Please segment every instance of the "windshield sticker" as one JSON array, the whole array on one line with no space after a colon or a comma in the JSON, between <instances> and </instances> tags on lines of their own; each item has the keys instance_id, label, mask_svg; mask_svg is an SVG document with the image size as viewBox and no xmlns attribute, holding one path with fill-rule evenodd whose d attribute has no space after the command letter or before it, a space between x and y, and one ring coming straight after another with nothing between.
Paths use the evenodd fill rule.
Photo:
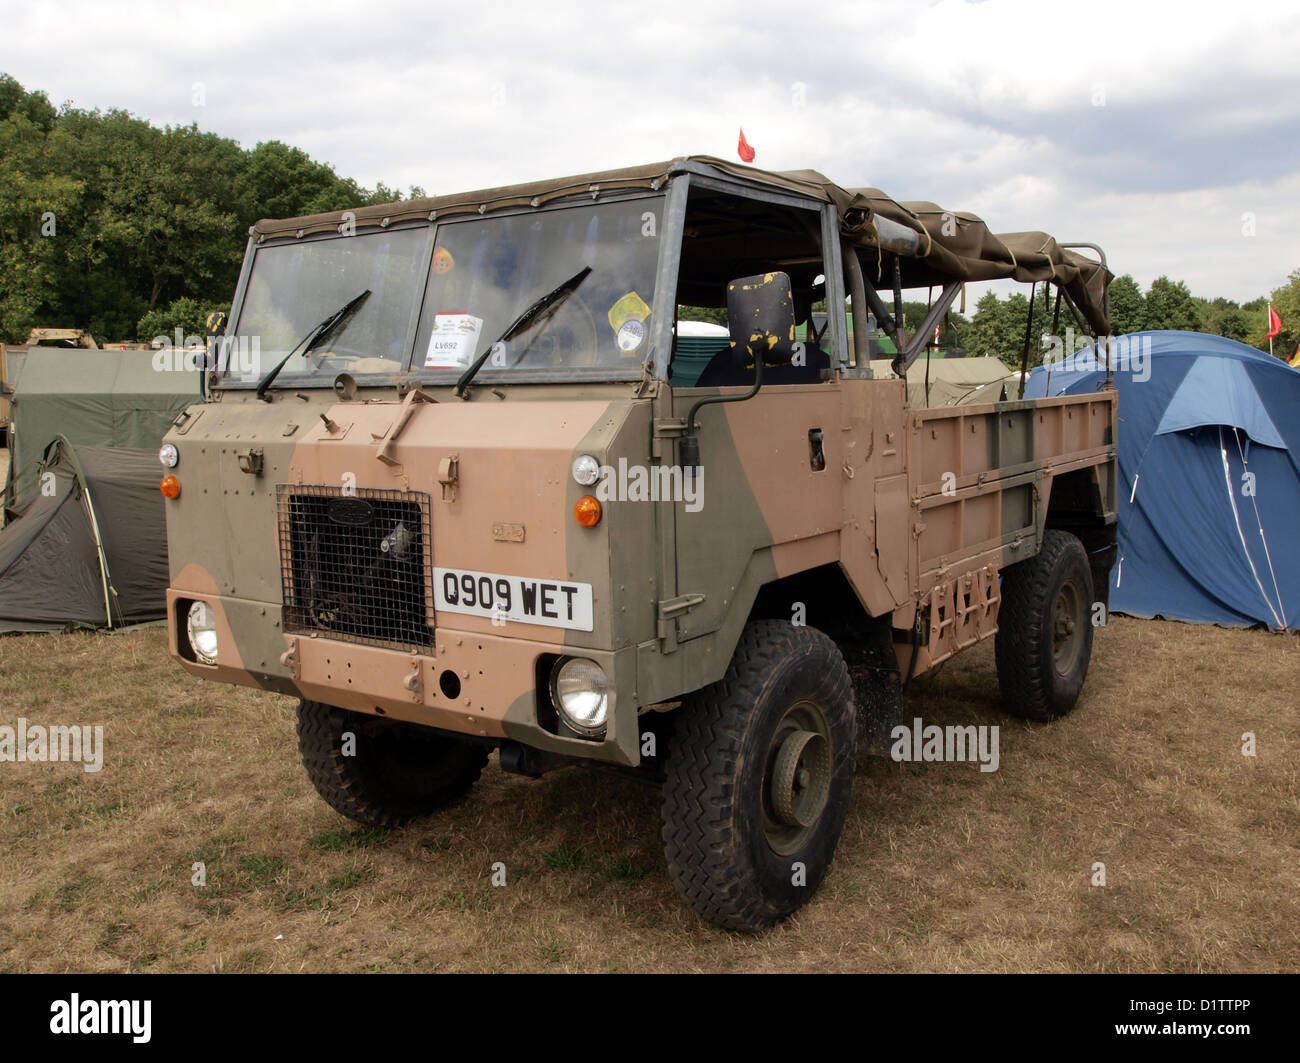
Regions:
<instances>
[{"instance_id":1,"label":"windshield sticker","mask_svg":"<svg viewBox=\"0 0 1300 1063\"><path fill-rule=\"evenodd\" d=\"M610 307L607 315L610 326L614 330L620 357L632 357L641 345L646 335L645 321L651 313L651 309L636 291L632 291L625 294Z\"/></svg>"},{"instance_id":2,"label":"windshield sticker","mask_svg":"<svg viewBox=\"0 0 1300 1063\"><path fill-rule=\"evenodd\" d=\"M639 348L645 337L646 332L645 325L639 320L628 320L619 328L616 339L617 345L621 356L630 356Z\"/></svg>"},{"instance_id":3,"label":"windshield sticker","mask_svg":"<svg viewBox=\"0 0 1300 1063\"><path fill-rule=\"evenodd\" d=\"M449 272L454 268L455 262L450 252L444 247L439 247L435 252L432 263L432 272L439 274L444 274Z\"/></svg>"},{"instance_id":4,"label":"windshield sticker","mask_svg":"<svg viewBox=\"0 0 1300 1063\"><path fill-rule=\"evenodd\" d=\"M608 319L611 327L616 334L625 322L629 320L634 320L642 322L650 315L651 309L645 302L634 290L625 294L613 304L608 312Z\"/></svg>"},{"instance_id":5,"label":"windshield sticker","mask_svg":"<svg viewBox=\"0 0 1300 1063\"><path fill-rule=\"evenodd\" d=\"M476 349L484 320L463 312L436 313L434 327L431 334L424 364L424 368L447 368L456 369L468 367Z\"/></svg>"}]
</instances>

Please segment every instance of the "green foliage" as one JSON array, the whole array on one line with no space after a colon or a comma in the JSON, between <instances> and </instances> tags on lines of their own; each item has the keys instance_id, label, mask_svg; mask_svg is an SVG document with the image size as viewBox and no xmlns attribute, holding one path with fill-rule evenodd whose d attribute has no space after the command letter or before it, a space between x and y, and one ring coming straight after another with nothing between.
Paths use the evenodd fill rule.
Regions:
<instances>
[{"instance_id":1,"label":"green foliage","mask_svg":"<svg viewBox=\"0 0 1300 1063\"><path fill-rule=\"evenodd\" d=\"M968 329L967 345L969 356L1000 358L1009 368L1016 369L1020 366L1029 314L1029 301L1027 296L1018 292L1012 294L1005 300L999 299L995 292L989 290L977 303L975 316ZM1045 314L1040 300L1034 311L1035 325L1031 338L1028 363L1031 368L1042 363L1043 351L1039 337L1041 333L1051 330L1051 307Z\"/></svg>"},{"instance_id":2,"label":"green foliage","mask_svg":"<svg viewBox=\"0 0 1300 1063\"><path fill-rule=\"evenodd\" d=\"M106 341L133 334L144 313L186 295L218 303L233 290L242 256L242 239L231 239L238 226L238 202L233 188L243 155L235 142L200 132L196 126L159 129L122 111L61 113L49 139L54 152L68 172L85 175L82 195L69 217L61 220L62 239L75 247L72 265L63 280L64 315Z\"/></svg>"},{"instance_id":3,"label":"green foliage","mask_svg":"<svg viewBox=\"0 0 1300 1063\"><path fill-rule=\"evenodd\" d=\"M1140 287L1131 275L1125 274L1113 279L1109 287L1109 303L1112 334L1119 335L1140 331L1145 328L1146 310L1144 297Z\"/></svg>"},{"instance_id":4,"label":"green foliage","mask_svg":"<svg viewBox=\"0 0 1300 1063\"><path fill-rule=\"evenodd\" d=\"M229 306L244 251L248 225L263 217L287 217L398 200L403 194L381 182L371 191L290 145L270 140L249 149L192 125L160 129L121 110L56 109L43 92L29 91L7 74L0 73L0 342L22 342L34 326L85 328L104 342L134 337L147 341L158 335L202 335L206 311ZM1152 329L1191 329L1227 336L1268 350L1266 298L1243 303L1193 297L1182 282L1159 276L1145 295L1130 275L1115 278L1109 292L1115 333ZM954 311L941 324L941 345L997 357L1013 368L1020 364L1029 304L1020 292L1004 300L987 292L972 321ZM1288 359L1300 341L1300 273L1298 269L1270 297L1284 324L1274 350ZM1029 365L1042 362L1041 334L1052 330L1051 297L1036 304ZM680 308L680 318L727 324L722 308ZM908 333L921 327L928 304L913 300L903 304ZM423 197L424 189L410 187L407 198ZM1062 311L1061 332L1074 320Z\"/></svg>"},{"instance_id":5,"label":"green foliage","mask_svg":"<svg viewBox=\"0 0 1300 1063\"><path fill-rule=\"evenodd\" d=\"M313 160L302 150L277 141L266 141L245 153L239 178L238 199L243 208L239 221L244 228L263 218L287 218L401 200L403 193L380 182L373 191L365 189L349 178L340 178L330 165ZM425 197L424 189L412 185L406 199Z\"/></svg>"},{"instance_id":6,"label":"green foliage","mask_svg":"<svg viewBox=\"0 0 1300 1063\"><path fill-rule=\"evenodd\" d=\"M28 92L12 76L0 76L0 342L22 342L33 326L85 328L102 341L170 335L180 326L189 334L202 335L202 308L229 307L243 255L249 225L260 218L289 216L397 200L402 194L380 183L372 192L294 148L272 140L245 151L233 140L200 131L196 125L159 128L124 111L57 110L42 92ZM423 189L412 187L409 196L423 196Z\"/></svg>"},{"instance_id":7,"label":"green foliage","mask_svg":"<svg viewBox=\"0 0 1300 1063\"><path fill-rule=\"evenodd\" d=\"M1111 330L1117 335L1146 330L1186 330L1224 336L1265 351L1269 350L1267 305L1271 300L1284 325L1274 343L1275 355L1289 361L1300 343L1300 269L1291 272L1288 283L1273 290L1272 295L1240 303L1221 297L1208 299L1192 296L1184 283L1162 276L1154 280L1145 295L1130 274L1115 278L1109 287ZM1028 306L1026 298L1018 293L1003 301L990 291L979 300L976 317L964 330L969 354L999 357L1010 367L1019 368ZM1051 308L1037 303L1029 366L1042 364L1041 334L1052 330ZM1064 340L1067 329L1075 323L1063 308L1058 330Z\"/></svg>"},{"instance_id":8,"label":"green foliage","mask_svg":"<svg viewBox=\"0 0 1300 1063\"><path fill-rule=\"evenodd\" d=\"M241 201L254 209L240 219L250 225L261 217L285 218L347 208L360 204L361 192L353 182L341 180L329 165L312 160L305 152L276 140L259 144L247 153L240 181Z\"/></svg>"},{"instance_id":9,"label":"green foliage","mask_svg":"<svg viewBox=\"0 0 1300 1063\"><path fill-rule=\"evenodd\" d=\"M228 311L229 305L204 304L191 297L184 296L171 302L167 307L150 311L141 318L135 330L135 337L138 341L147 343L161 336L175 345L177 329L182 337L182 342L195 338L202 341L205 336L205 324L208 314L214 311Z\"/></svg>"},{"instance_id":10,"label":"green foliage","mask_svg":"<svg viewBox=\"0 0 1300 1063\"><path fill-rule=\"evenodd\" d=\"M1273 290L1267 300L1261 299L1243 305L1242 310L1247 314L1250 325L1250 333L1247 342L1267 352L1270 343L1266 337L1268 317L1267 305L1269 301L1281 320L1282 328L1273 341L1274 355L1288 361L1294 356L1300 343L1300 269L1295 269L1289 276L1287 283Z\"/></svg>"},{"instance_id":11,"label":"green foliage","mask_svg":"<svg viewBox=\"0 0 1300 1063\"><path fill-rule=\"evenodd\" d=\"M940 348L965 347L969 338L971 322L960 312L951 309L940 322ZM930 303L915 300L903 300L904 329L909 339L923 325L930 308ZM885 292L887 309L893 312L892 299ZM932 330L928 341L933 342ZM935 298L940 293L936 289Z\"/></svg>"},{"instance_id":12,"label":"green foliage","mask_svg":"<svg viewBox=\"0 0 1300 1063\"><path fill-rule=\"evenodd\" d=\"M19 82L7 74L0 73L0 122L14 115L24 118L43 132L48 132L52 129L58 112L44 93L35 91L27 92Z\"/></svg>"},{"instance_id":13,"label":"green foliage","mask_svg":"<svg viewBox=\"0 0 1300 1063\"><path fill-rule=\"evenodd\" d=\"M1193 297L1199 322L1197 331L1226 337L1242 342L1248 342L1251 329L1251 316L1235 302L1221 297L1210 300Z\"/></svg>"},{"instance_id":14,"label":"green foliage","mask_svg":"<svg viewBox=\"0 0 1300 1063\"><path fill-rule=\"evenodd\" d=\"M678 306L678 320L700 321L727 327L728 323L726 308Z\"/></svg>"},{"instance_id":15,"label":"green foliage","mask_svg":"<svg viewBox=\"0 0 1300 1063\"><path fill-rule=\"evenodd\" d=\"M83 191L83 182L63 173L49 143L39 104L32 101L33 94L23 95L11 78L0 80L0 111L6 114L0 122L0 245L0 342L22 340L42 315L52 327L63 327L64 321L55 319L60 301L60 283L74 254L70 241L60 236L60 219L68 219Z\"/></svg>"},{"instance_id":16,"label":"green foliage","mask_svg":"<svg viewBox=\"0 0 1300 1063\"><path fill-rule=\"evenodd\" d=\"M1144 330L1182 330L1195 331L1199 329L1200 323L1197 307L1184 283L1180 281L1173 281L1163 275L1152 281L1145 298Z\"/></svg>"}]
</instances>

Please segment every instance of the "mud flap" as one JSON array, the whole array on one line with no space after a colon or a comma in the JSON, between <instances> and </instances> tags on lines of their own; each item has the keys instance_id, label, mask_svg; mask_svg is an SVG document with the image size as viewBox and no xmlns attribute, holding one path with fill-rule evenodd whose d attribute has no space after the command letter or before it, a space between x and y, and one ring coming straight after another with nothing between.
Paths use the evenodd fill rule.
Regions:
<instances>
[{"instance_id":1,"label":"mud flap","mask_svg":"<svg viewBox=\"0 0 1300 1063\"><path fill-rule=\"evenodd\" d=\"M1118 549L1116 544L1111 543L1089 552L1089 561L1094 587L1094 602L1099 602L1104 606L1107 616L1109 613L1109 577L1117 558Z\"/></svg>"},{"instance_id":2,"label":"mud flap","mask_svg":"<svg viewBox=\"0 0 1300 1063\"><path fill-rule=\"evenodd\" d=\"M900 724L905 724L902 685L895 654L891 643L874 640L867 642L840 643L840 648L848 667L854 690L857 716L858 755L888 756L892 745L891 731Z\"/></svg>"}]
</instances>

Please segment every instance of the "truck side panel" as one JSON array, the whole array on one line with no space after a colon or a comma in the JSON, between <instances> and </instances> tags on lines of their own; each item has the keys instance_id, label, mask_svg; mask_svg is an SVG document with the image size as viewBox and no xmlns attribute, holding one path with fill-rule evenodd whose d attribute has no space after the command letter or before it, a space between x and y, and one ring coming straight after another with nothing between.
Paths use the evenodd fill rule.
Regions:
<instances>
[{"instance_id":1,"label":"truck side panel","mask_svg":"<svg viewBox=\"0 0 1300 1063\"><path fill-rule=\"evenodd\" d=\"M1095 478L1101 503L1091 519L1113 525L1115 392L968 407L905 409L901 381L845 380L832 384L763 389L755 398L707 411L700 434L705 480L704 504L695 513L677 506L677 592L700 599L678 618L674 651L681 654L666 671L682 684L678 692L719 679L762 584L837 561L868 616L891 616L895 630L910 631L920 609L930 627L914 670L919 672L957 649L995 633L1000 569L1035 554L1041 544L1054 477L1082 472ZM823 468L810 453L810 433L820 433ZM691 390L674 395L679 405L708 392ZM658 670L643 659L642 672Z\"/></svg>"}]
</instances>

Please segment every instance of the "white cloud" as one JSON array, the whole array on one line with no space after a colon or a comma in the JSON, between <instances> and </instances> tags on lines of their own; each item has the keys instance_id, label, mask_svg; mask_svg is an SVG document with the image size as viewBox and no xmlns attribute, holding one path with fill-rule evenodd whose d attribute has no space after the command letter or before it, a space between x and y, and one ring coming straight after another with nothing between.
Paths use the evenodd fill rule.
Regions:
<instances>
[{"instance_id":1,"label":"white cloud","mask_svg":"<svg viewBox=\"0 0 1300 1063\"><path fill-rule=\"evenodd\" d=\"M1084 7L1017 0L906 2L800 7L785 1L585 5L566 0L523 6L320 2L302 9L245 0L185 6L142 0L129 9L96 3L0 4L10 50L0 69L77 107L124 107L160 125L191 122L246 144L273 138L294 144L362 182L455 191L703 152L732 158L741 124L764 167L820 169L841 184L879 186L900 199L927 199L982 214L995 230L1040 229L1105 245L1114 268L1146 282L1162 272L1185 280L1196 294L1249 298L1279 284L1300 262L1296 212L1300 160L1300 12L1287 0L1238 5L1097 0ZM1257 214L1257 236L1239 236L1245 211ZM206 106L190 103L195 81L205 83Z\"/></svg>"}]
</instances>

